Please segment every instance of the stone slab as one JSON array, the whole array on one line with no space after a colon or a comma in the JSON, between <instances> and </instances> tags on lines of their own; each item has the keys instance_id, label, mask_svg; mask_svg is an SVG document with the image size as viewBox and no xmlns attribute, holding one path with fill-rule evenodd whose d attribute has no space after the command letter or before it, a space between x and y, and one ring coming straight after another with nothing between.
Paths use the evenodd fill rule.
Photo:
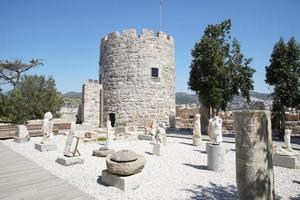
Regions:
<instances>
[{"instance_id":1,"label":"stone slab","mask_svg":"<svg viewBox=\"0 0 300 200\"><path fill-rule=\"evenodd\" d=\"M153 146L153 155L157 156L161 156L163 153L163 145L159 143L154 143Z\"/></svg>"},{"instance_id":2,"label":"stone slab","mask_svg":"<svg viewBox=\"0 0 300 200\"><path fill-rule=\"evenodd\" d=\"M206 144L207 158L207 166L209 170L216 171L223 171L224 169L224 158L225 154L224 152L224 148L222 144L218 144L208 143Z\"/></svg>"},{"instance_id":3,"label":"stone slab","mask_svg":"<svg viewBox=\"0 0 300 200\"><path fill-rule=\"evenodd\" d=\"M69 166L77 164L82 164L84 163L84 159L80 157L68 157L64 156L62 157L58 157L56 160L56 162L64 166Z\"/></svg>"},{"instance_id":4,"label":"stone slab","mask_svg":"<svg viewBox=\"0 0 300 200\"><path fill-rule=\"evenodd\" d=\"M143 171L142 171L139 173L133 175L127 176L121 176L109 173L107 170L104 170L103 169L101 178L102 182L108 185L116 187L123 191L126 191L135 189L139 187L143 180L145 176L145 172Z\"/></svg>"},{"instance_id":5,"label":"stone slab","mask_svg":"<svg viewBox=\"0 0 300 200\"><path fill-rule=\"evenodd\" d=\"M35 145L35 149L36 149L42 152L48 151L52 151L57 150L57 146L54 144L42 144L36 143Z\"/></svg>"},{"instance_id":6,"label":"stone slab","mask_svg":"<svg viewBox=\"0 0 300 200\"><path fill-rule=\"evenodd\" d=\"M287 168L296 169L298 165L297 158L296 156L288 156L278 155L274 154L273 157L273 165L276 166Z\"/></svg>"},{"instance_id":7,"label":"stone slab","mask_svg":"<svg viewBox=\"0 0 300 200\"><path fill-rule=\"evenodd\" d=\"M24 143L30 141L30 137L19 138L15 137L14 138L14 142L20 143Z\"/></svg>"},{"instance_id":8,"label":"stone slab","mask_svg":"<svg viewBox=\"0 0 300 200\"><path fill-rule=\"evenodd\" d=\"M138 133L137 138L141 140L145 140L154 141L155 139L155 137L151 135L145 134L139 134Z\"/></svg>"}]
</instances>

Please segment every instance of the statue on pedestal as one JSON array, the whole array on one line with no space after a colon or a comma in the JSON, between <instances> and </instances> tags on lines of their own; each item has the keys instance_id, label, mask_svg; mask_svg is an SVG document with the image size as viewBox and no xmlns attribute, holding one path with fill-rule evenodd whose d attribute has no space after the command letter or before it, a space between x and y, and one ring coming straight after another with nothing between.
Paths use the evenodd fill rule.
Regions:
<instances>
[{"instance_id":1,"label":"statue on pedestal","mask_svg":"<svg viewBox=\"0 0 300 200\"><path fill-rule=\"evenodd\" d=\"M43 135L43 140L42 138L41 144L45 144L49 142L51 137L53 136L53 131L52 133L53 127L53 123L51 121L53 117L51 113L52 112L49 112L45 113L43 121L42 131Z\"/></svg>"},{"instance_id":2,"label":"statue on pedestal","mask_svg":"<svg viewBox=\"0 0 300 200\"><path fill-rule=\"evenodd\" d=\"M213 117L214 118L209 119L208 132L209 138L210 136L210 141L213 143L218 143L218 144L222 143L222 124L223 120L217 116Z\"/></svg>"}]
</instances>

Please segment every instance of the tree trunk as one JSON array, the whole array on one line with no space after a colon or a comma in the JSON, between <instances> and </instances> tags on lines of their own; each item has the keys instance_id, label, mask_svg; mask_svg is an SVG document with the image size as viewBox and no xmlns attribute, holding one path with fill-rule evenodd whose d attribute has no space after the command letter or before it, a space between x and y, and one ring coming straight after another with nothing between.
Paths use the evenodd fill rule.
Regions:
<instances>
[{"instance_id":1,"label":"tree trunk","mask_svg":"<svg viewBox=\"0 0 300 200\"><path fill-rule=\"evenodd\" d=\"M282 141L284 139L285 125L285 107L283 106L281 106L280 117L280 128L279 133L279 137Z\"/></svg>"}]
</instances>

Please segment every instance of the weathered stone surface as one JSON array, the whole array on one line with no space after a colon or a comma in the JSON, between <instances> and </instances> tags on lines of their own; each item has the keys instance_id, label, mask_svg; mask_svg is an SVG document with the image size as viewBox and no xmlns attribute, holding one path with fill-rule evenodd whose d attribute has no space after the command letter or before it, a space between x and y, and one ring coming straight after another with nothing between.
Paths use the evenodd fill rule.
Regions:
<instances>
[{"instance_id":1,"label":"weathered stone surface","mask_svg":"<svg viewBox=\"0 0 300 200\"><path fill-rule=\"evenodd\" d=\"M202 138L197 137L193 136L192 138L193 142L193 146L200 146L202 142Z\"/></svg>"},{"instance_id":2,"label":"weathered stone surface","mask_svg":"<svg viewBox=\"0 0 300 200\"><path fill-rule=\"evenodd\" d=\"M43 124L42 128L43 138L41 142L43 144L49 143L51 142L50 140L53 135L53 122L52 124L51 120L53 117L51 113L52 112L46 112L44 115Z\"/></svg>"},{"instance_id":3,"label":"weathered stone surface","mask_svg":"<svg viewBox=\"0 0 300 200\"><path fill-rule=\"evenodd\" d=\"M95 150L93 150L93 154L92 154L93 156L102 157L106 157L107 155L115 153L116 152L112 149L107 149L109 148L105 149L100 149L102 148Z\"/></svg>"},{"instance_id":4,"label":"weathered stone surface","mask_svg":"<svg viewBox=\"0 0 300 200\"><path fill-rule=\"evenodd\" d=\"M100 78L105 92L104 99L104 116L106 117L110 113L114 113L116 117L116 123L126 123L129 125L143 126L145 118L154 118L159 122L165 122L169 125L169 118L175 111L175 51L173 38L161 32L156 36L148 31L144 30L140 37L135 32L131 30L129 35L127 30L121 34L112 33L105 37L101 40L100 69ZM151 72L152 68L158 68L158 77L152 77Z\"/></svg>"},{"instance_id":5,"label":"weathered stone surface","mask_svg":"<svg viewBox=\"0 0 300 200\"><path fill-rule=\"evenodd\" d=\"M223 171L224 169L224 155L225 157L224 151L224 147L220 144L206 143L207 161L207 166L209 170L216 171Z\"/></svg>"},{"instance_id":6,"label":"weathered stone surface","mask_svg":"<svg viewBox=\"0 0 300 200\"><path fill-rule=\"evenodd\" d=\"M154 136L145 134L139 134L138 133L137 138L141 140L147 140L152 141L156 138Z\"/></svg>"},{"instance_id":7,"label":"weathered stone surface","mask_svg":"<svg viewBox=\"0 0 300 200\"><path fill-rule=\"evenodd\" d=\"M77 164L82 164L84 163L84 159L80 157L68 157L64 156L62 157L58 157L56 160L56 162L60 164L65 166L69 166Z\"/></svg>"},{"instance_id":8,"label":"weathered stone surface","mask_svg":"<svg viewBox=\"0 0 300 200\"><path fill-rule=\"evenodd\" d=\"M67 137L66 143L64 147L64 151L63 152L65 156L72 156L71 149L72 144L75 132L76 131L70 131Z\"/></svg>"},{"instance_id":9,"label":"weathered stone surface","mask_svg":"<svg viewBox=\"0 0 300 200\"><path fill-rule=\"evenodd\" d=\"M103 114L101 111L101 101L103 97L103 94L102 85L99 84L98 81L90 80L82 86L82 105L81 109L82 109L81 117L81 121L84 125L88 125L94 127L98 127L102 125L103 119Z\"/></svg>"},{"instance_id":10,"label":"weathered stone surface","mask_svg":"<svg viewBox=\"0 0 300 200\"><path fill-rule=\"evenodd\" d=\"M200 120L201 116L200 114L196 114L194 117L193 126L193 137L197 138L201 138L202 137L201 134L201 125Z\"/></svg>"},{"instance_id":11,"label":"weathered stone surface","mask_svg":"<svg viewBox=\"0 0 300 200\"><path fill-rule=\"evenodd\" d=\"M152 151L153 155L157 156L161 156L163 153L163 145L160 143L154 143L153 146L153 153Z\"/></svg>"},{"instance_id":12,"label":"weathered stone surface","mask_svg":"<svg viewBox=\"0 0 300 200\"><path fill-rule=\"evenodd\" d=\"M18 143L24 143L30 141L30 137L19 138L15 137L14 136L14 141Z\"/></svg>"},{"instance_id":13,"label":"weathered stone surface","mask_svg":"<svg viewBox=\"0 0 300 200\"><path fill-rule=\"evenodd\" d=\"M52 151L57 150L57 146L54 144L49 143L47 144L37 144L39 143L35 144L35 149L36 149L42 152L48 151Z\"/></svg>"},{"instance_id":14,"label":"weathered stone surface","mask_svg":"<svg viewBox=\"0 0 300 200\"><path fill-rule=\"evenodd\" d=\"M296 156L277 155L275 153L273 156L273 165L276 166L287 168L296 169L299 165L298 161Z\"/></svg>"},{"instance_id":15,"label":"weathered stone surface","mask_svg":"<svg viewBox=\"0 0 300 200\"><path fill-rule=\"evenodd\" d=\"M257 199L267 199L271 200L275 198L274 185L273 163L272 158L272 138L270 114L270 111L234 111L233 114L235 134L236 148L236 175L238 192L240 200Z\"/></svg>"},{"instance_id":16,"label":"weathered stone surface","mask_svg":"<svg viewBox=\"0 0 300 200\"><path fill-rule=\"evenodd\" d=\"M20 143L28 142L30 139L29 133L26 126L24 125L17 125L16 128L16 136L14 137L14 141Z\"/></svg>"},{"instance_id":17,"label":"weathered stone surface","mask_svg":"<svg viewBox=\"0 0 300 200\"><path fill-rule=\"evenodd\" d=\"M116 187L123 191L126 191L135 189L139 187L143 180L145 176L145 172L141 171L142 172L133 175L127 176L122 176L110 173L108 170L103 170L102 172L101 179L103 183L108 185Z\"/></svg>"},{"instance_id":18,"label":"weathered stone surface","mask_svg":"<svg viewBox=\"0 0 300 200\"><path fill-rule=\"evenodd\" d=\"M119 151L118 151L111 156L111 160L115 162L120 162L118 163L125 162L129 162L136 161L138 158L138 154L137 154L134 152L130 150L121 150Z\"/></svg>"},{"instance_id":19,"label":"weathered stone surface","mask_svg":"<svg viewBox=\"0 0 300 200\"><path fill-rule=\"evenodd\" d=\"M138 155L138 159L132 162L120 162L122 163L115 162L111 160L112 155L108 155L106 158L106 163L107 169L110 173L125 176L132 175L138 173L142 171L146 163L146 159L141 155Z\"/></svg>"}]
</instances>

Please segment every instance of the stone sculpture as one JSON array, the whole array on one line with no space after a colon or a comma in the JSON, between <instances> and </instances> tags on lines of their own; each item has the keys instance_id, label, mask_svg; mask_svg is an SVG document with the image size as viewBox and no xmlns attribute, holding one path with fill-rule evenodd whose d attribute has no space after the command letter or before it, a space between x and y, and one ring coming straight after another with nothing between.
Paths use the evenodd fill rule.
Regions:
<instances>
[{"instance_id":1,"label":"stone sculpture","mask_svg":"<svg viewBox=\"0 0 300 200\"><path fill-rule=\"evenodd\" d=\"M41 144L44 144L49 143L51 136L52 138L53 133L52 131L53 127L53 123L51 121L53 117L51 113L52 112L46 112L44 116L42 128L43 138L41 142Z\"/></svg>"},{"instance_id":2,"label":"stone sculpture","mask_svg":"<svg viewBox=\"0 0 300 200\"><path fill-rule=\"evenodd\" d=\"M156 131L157 127L156 121L157 120L153 119L149 127L146 126L145 128L147 130L145 131L147 135L147 133L150 135L155 136L156 135Z\"/></svg>"},{"instance_id":3,"label":"stone sculpture","mask_svg":"<svg viewBox=\"0 0 300 200\"><path fill-rule=\"evenodd\" d=\"M201 130L201 124L200 120L201 116L200 114L196 114L194 118L193 125L193 144L194 146L198 146L200 145L202 141Z\"/></svg>"},{"instance_id":4,"label":"stone sculpture","mask_svg":"<svg viewBox=\"0 0 300 200\"><path fill-rule=\"evenodd\" d=\"M233 114L235 134L236 148L236 176L239 199L243 200L254 199L266 199L270 200L275 199L274 184L274 178L272 156L272 137L270 113L269 111L258 111L252 110L250 111L234 111Z\"/></svg>"},{"instance_id":5,"label":"stone sculpture","mask_svg":"<svg viewBox=\"0 0 300 200\"><path fill-rule=\"evenodd\" d=\"M30 139L29 133L26 126L24 125L17 125L16 128L16 136L14 137L14 141L20 143L28 142Z\"/></svg>"},{"instance_id":6,"label":"stone sculpture","mask_svg":"<svg viewBox=\"0 0 300 200\"><path fill-rule=\"evenodd\" d=\"M106 138L107 136L106 141L106 147L110 148L113 142L113 136L111 122L110 120L107 120L107 125Z\"/></svg>"},{"instance_id":7,"label":"stone sculpture","mask_svg":"<svg viewBox=\"0 0 300 200\"><path fill-rule=\"evenodd\" d=\"M138 187L141 183L143 179L144 175L143 170L146 163L146 159L141 155L139 155L134 152L130 150L122 150L112 154L108 155L106 158L106 163L107 169L102 171L102 181L106 184L114 186L124 191L128 189L134 189Z\"/></svg>"},{"instance_id":8,"label":"stone sculpture","mask_svg":"<svg viewBox=\"0 0 300 200\"><path fill-rule=\"evenodd\" d=\"M160 123L158 128L157 129L155 137L157 143L166 143L166 134L165 125L164 123Z\"/></svg>"},{"instance_id":9,"label":"stone sculpture","mask_svg":"<svg viewBox=\"0 0 300 200\"><path fill-rule=\"evenodd\" d=\"M55 150L57 149L56 145L50 140L53 136L53 132L52 131L53 127L53 123L51 121L53 117L51 113L52 112L46 112L44 116L42 128L43 138L39 144L35 144L35 148L40 151L42 152L46 151L50 151Z\"/></svg>"},{"instance_id":10,"label":"stone sculpture","mask_svg":"<svg viewBox=\"0 0 300 200\"><path fill-rule=\"evenodd\" d=\"M222 124L223 120L217 116L214 117L210 119L209 120L208 130L208 134L212 143L216 143L220 144L222 141Z\"/></svg>"},{"instance_id":11,"label":"stone sculpture","mask_svg":"<svg viewBox=\"0 0 300 200\"><path fill-rule=\"evenodd\" d=\"M281 146L276 146L275 149L275 153L276 155L289 156L294 156L298 155L298 152L297 152L292 149L290 139L291 141L291 134L292 130L288 129L285 130L284 138L285 144L285 148L279 147Z\"/></svg>"}]
</instances>

